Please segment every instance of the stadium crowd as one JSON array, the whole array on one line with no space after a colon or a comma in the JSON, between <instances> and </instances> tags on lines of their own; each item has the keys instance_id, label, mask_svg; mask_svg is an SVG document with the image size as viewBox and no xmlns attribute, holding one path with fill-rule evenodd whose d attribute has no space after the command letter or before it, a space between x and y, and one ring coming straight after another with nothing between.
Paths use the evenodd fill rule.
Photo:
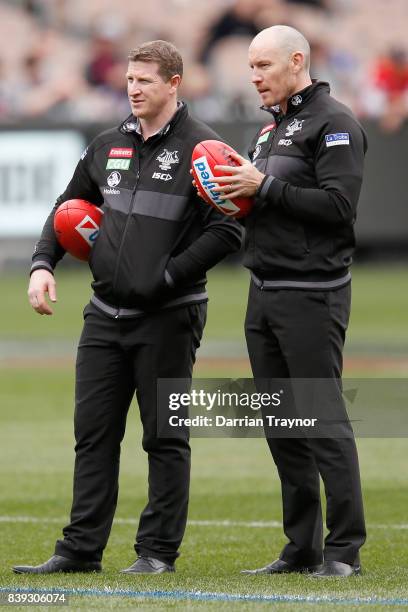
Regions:
<instances>
[{"instance_id":1,"label":"stadium crowd","mask_svg":"<svg viewBox=\"0 0 408 612\"><path fill-rule=\"evenodd\" d=\"M128 103L124 86L124 76L128 50L147 40L162 38L174 42L186 59L182 96L204 121L257 119L260 115L256 90L248 86L250 71L246 68L248 42L259 30L270 25L285 23L302 31L312 43L312 77L330 82L333 95L351 107L359 118L376 118L386 132L398 129L408 115L408 45L405 30L408 14L408 2L404 0L308 0L207 0L203 4L186 0L153 0L113 4L110 0L21 0L0 0L0 123L21 121L74 122L111 122L128 114Z\"/></svg>"}]
</instances>

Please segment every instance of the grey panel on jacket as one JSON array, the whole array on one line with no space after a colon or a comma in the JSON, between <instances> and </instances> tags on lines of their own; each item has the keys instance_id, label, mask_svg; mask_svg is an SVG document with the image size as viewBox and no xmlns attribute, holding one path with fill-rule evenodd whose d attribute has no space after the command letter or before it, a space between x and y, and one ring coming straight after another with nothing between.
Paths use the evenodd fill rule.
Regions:
<instances>
[{"instance_id":1,"label":"grey panel on jacket","mask_svg":"<svg viewBox=\"0 0 408 612\"><path fill-rule=\"evenodd\" d=\"M268 158L256 159L254 164L259 171L268 175L272 175L276 178L286 181L293 185L300 186L304 186L305 178L307 176L308 187L318 187L316 180L314 168L309 159L304 159L298 156L280 155L272 155Z\"/></svg>"},{"instance_id":2,"label":"grey panel on jacket","mask_svg":"<svg viewBox=\"0 0 408 612\"><path fill-rule=\"evenodd\" d=\"M110 188L105 186L99 186L100 191L104 198L104 202L103 206L107 206L114 210L117 210L126 214L128 214L129 210L130 202L132 195L132 190L119 187L117 188Z\"/></svg>"},{"instance_id":3,"label":"grey panel on jacket","mask_svg":"<svg viewBox=\"0 0 408 612\"><path fill-rule=\"evenodd\" d=\"M135 198L132 212L138 214L168 220L175 221L182 220L185 215L186 207L189 197L150 191L138 191Z\"/></svg>"}]
</instances>

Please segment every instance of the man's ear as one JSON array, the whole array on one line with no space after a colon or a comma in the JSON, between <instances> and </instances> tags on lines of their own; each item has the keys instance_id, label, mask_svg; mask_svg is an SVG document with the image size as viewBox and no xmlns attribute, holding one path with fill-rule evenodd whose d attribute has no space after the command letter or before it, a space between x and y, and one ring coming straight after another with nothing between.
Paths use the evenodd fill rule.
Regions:
<instances>
[{"instance_id":1,"label":"man's ear","mask_svg":"<svg viewBox=\"0 0 408 612\"><path fill-rule=\"evenodd\" d=\"M304 54L300 52L294 52L291 59L292 67L294 74L296 74L300 72L304 67L304 60L305 62Z\"/></svg>"},{"instance_id":2,"label":"man's ear","mask_svg":"<svg viewBox=\"0 0 408 612\"><path fill-rule=\"evenodd\" d=\"M181 82L181 76L177 74L171 77L169 81L170 85L170 91L175 92L176 92Z\"/></svg>"}]
</instances>

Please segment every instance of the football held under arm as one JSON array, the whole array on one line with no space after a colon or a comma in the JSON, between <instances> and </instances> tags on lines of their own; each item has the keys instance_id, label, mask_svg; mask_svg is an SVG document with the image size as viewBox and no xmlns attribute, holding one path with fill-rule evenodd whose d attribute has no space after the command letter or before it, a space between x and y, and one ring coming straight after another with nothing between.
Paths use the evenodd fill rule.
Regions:
<instances>
[{"instance_id":1,"label":"football held under arm","mask_svg":"<svg viewBox=\"0 0 408 612\"><path fill-rule=\"evenodd\" d=\"M92 180L89 168L89 164L92 159L92 150L90 145L85 151L77 165L72 178L65 191L57 199L44 225L40 238L36 244L32 260L31 272L37 269L47 269L52 272L58 262L64 255L65 251L58 241L54 229L54 216L57 209L63 202L75 198L84 199L96 204L103 204L103 198L96 183Z\"/></svg>"}]
</instances>

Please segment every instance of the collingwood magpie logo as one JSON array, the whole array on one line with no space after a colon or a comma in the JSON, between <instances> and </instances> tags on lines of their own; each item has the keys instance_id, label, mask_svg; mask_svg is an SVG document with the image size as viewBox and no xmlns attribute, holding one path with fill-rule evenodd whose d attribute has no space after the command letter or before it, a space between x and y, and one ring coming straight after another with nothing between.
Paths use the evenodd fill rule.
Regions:
<instances>
[{"instance_id":1,"label":"collingwood magpie logo","mask_svg":"<svg viewBox=\"0 0 408 612\"><path fill-rule=\"evenodd\" d=\"M301 131L304 121L305 120L299 120L295 118L291 123L287 125L285 136L293 136L296 132Z\"/></svg>"},{"instance_id":2,"label":"collingwood magpie logo","mask_svg":"<svg viewBox=\"0 0 408 612\"><path fill-rule=\"evenodd\" d=\"M163 170L170 170L172 164L179 163L178 151L169 151L168 149L164 149L162 153L156 158L160 163L159 167Z\"/></svg>"}]
</instances>

